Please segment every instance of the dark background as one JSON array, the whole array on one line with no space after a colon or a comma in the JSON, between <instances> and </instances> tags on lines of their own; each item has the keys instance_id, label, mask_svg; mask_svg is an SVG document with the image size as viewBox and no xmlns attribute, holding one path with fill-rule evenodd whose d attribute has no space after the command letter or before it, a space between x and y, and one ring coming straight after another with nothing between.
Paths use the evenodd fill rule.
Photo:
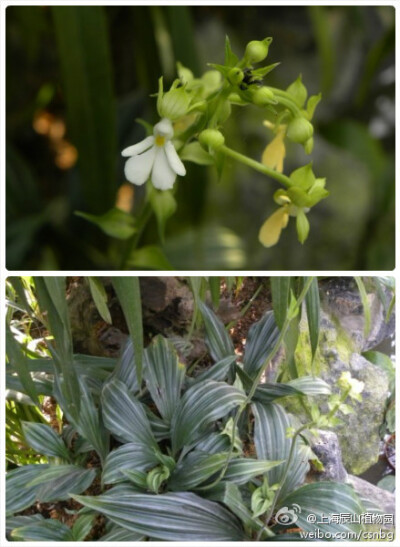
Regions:
<instances>
[{"instance_id":1,"label":"dark background","mask_svg":"<svg viewBox=\"0 0 400 547\"><path fill-rule=\"evenodd\" d=\"M178 211L168 224L164 254L176 269L330 270L389 270L394 268L394 152L395 13L392 7L335 6L331 7L206 7L53 7L13 6L6 9L7 269L117 269L122 246L73 213L77 210L100 214L114 206L118 187L124 182L121 149L142 139L145 131L134 120L141 117L154 124L157 120L154 94L161 73L168 84L175 78L175 62L179 60L198 76L207 69L206 62L223 62L225 34L229 35L234 50L240 57L248 40L273 36L268 62L282 62L268 77L268 84L285 88L301 73L310 95L323 92L323 100L316 110L313 164L316 176L326 176L330 196L310 212L311 235L303 247L298 243L293 219L276 247L265 250L257 241L258 228L276 207L271 198L278 184L236 163L228 163L219 183L214 170L187 163L188 175L179 180L177 193ZM262 124L263 114L258 108L236 108L224 130L228 145L258 160L271 135ZM300 147L289 144L285 174L309 161ZM151 221L142 242L159 245L155 223ZM142 190L135 189L134 210L140 205ZM157 267L157 261L150 260L148 267Z\"/></svg>"}]
</instances>

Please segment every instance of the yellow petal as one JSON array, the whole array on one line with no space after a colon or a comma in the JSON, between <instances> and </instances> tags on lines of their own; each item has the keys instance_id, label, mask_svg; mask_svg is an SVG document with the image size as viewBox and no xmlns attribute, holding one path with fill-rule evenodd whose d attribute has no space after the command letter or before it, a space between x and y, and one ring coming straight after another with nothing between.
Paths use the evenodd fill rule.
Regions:
<instances>
[{"instance_id":1,"label":"yellow petal","mask_svg":"<svg viewBox=\"0 0 400 547\"><path fill-rule=\"evenodd\" d=\"M278 172L283 172L283 163L286 153L284 141L284 131L278 133L272 141L268 144L263 153L262 158L262 163L266 166L276 170Z\"/></svg>"},{"instance_id":2,"label":"yellow petal","mask_svg":"<svg viewBox=\"0 0 400 547\"><path fill-rule=\"evenodd\" d=\"M264 223L261 227L259 233L259 241L266 247L270 247L274 245L278 242L282 229L286 227L289 219L289 215L286 207L281 207L270 216Z\"/></svg>"}]
</instances>

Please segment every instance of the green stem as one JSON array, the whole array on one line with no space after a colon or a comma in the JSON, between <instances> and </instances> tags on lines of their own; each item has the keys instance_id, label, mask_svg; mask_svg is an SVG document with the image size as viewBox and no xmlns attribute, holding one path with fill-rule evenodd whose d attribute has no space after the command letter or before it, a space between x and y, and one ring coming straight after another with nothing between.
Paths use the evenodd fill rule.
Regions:
<instances>
[{"instance_id":1,"label":"green stem","mask_svg":"<svg viewBox=\"0 0 400 547\"><path fill-rule=\"evenodd\" d=\"M149 220L152 214L152 210L151 206L147 197L141 211L137 219L137 230L133 236L127 241L127 244L121 258L120 269L125 269L128 260L132 253L136 248L138 244L145 227Z\"/></svg>"},{"instance_id":2,"label":"green stem","mask_svg":"<svg viewBox=\"0 0 400 547\"><path fill-rule=\"evenodd\" d=\"M280 89L268 86L269 89L273 92L279 103L286 107L296 116L301 114L301 110L297 104L291 96L287 92Z\"/></svg>"},{"instance_id":3,"label":"green stem","mask_svg":"<svg viewBox=\"0 0 400 547\"><path fill-rule=\"evenodd\" d=\"M288 188L294 185L290 178L264 165L263 164L227 147L228 146L223 145L217 150L227 156L232 158L253 169L273 178Z\"/></svg>"},{"instance_id":4,"label":"green stem","mask_svg":"<svg viewBox=\"0 0 400 547\"><path fill-rule=\"evenodd\" d=\"M233 428L231 444L224 467L222 469L219 476L210 484L202 488L202 490L209 490L218 484L224 477L233 453L236 435L236 427L243 412L251 401L258 386L261 378L270 362L275 356L279 349L285 336L293 316L292 314L287 314L278 338L272 349L266 358L257 375L247 396L245 401L241 404L236 413L233 424ZM296 302L296 308L300 308L301 305L312 283L313 277L309 277L305 283L303 288Z\"/></svg>"}]
</instances>

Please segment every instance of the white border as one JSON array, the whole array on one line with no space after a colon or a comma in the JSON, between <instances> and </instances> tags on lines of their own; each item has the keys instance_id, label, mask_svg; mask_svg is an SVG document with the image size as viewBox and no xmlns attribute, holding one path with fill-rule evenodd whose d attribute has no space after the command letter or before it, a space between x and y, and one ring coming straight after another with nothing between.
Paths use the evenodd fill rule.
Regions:
<instances>
[{"instance_id":1,"label":"white border","mask_svg":"<svg viewBox=\"0 0 400 547\"><path fill-rule=\"evenodd\" d=\"M320 276L341 276L364 275L368 276L389 275L394 276L399 287L399 276L396 268L392 271L251 271L169 271L165 272L133 271L122 272L104 271L7 271L5 265L5 154L5 8L12 5L101 5L105 6L114 4L111 0L91 0L45 1L41 2L24 0L0 0L0 34L1 38L0 47L0 64L3 68L0 80L0 96L1 102L0 121L1 125L0 140L0 182L1 188L0 225L2 236L0 240L0 298L2 303L5 293L5 281L7 276L34 274L42 276L74 275L139 276L171 276L176 275L187 276L206 275L210 276L225 275L252 276L307 275L314 274ZM256 6L302 6L313 5L338 6L393 6L396 10L396 56L398 60L400 48L398 39L399 17L399 0L394 0L389 2L377 0L354 0L349 2L336 0L315 2L310 0L286 1L278 0L273 2L254 0L245 5L244 0L239 2L234 0L214 2L210 1L188 1L184 2L163 0L154 2L147 0L136 2L129 0L118 0L117 5L185 5ZM5 506L5 457L5 437L3 433L0 437L1 472L0 481L0 546L9 544L5 539L5 519L3 510ZM3 308L0 321L0 339L5 348L5 316ZM29 546L36 547L38 542L10 542L11 545ZM170 544L190 547L200 543L194 542L168 542ZM238 545L232 542L207 542L208 546L233 545ZM0 424L5 423L5 415L4 406L0 404ZM50 545L60 546L65 545L75 546L77 542L54 542ZM371 546L382 546L382 542L359 542ZM396 139L396 158L400 157L400 144ZM396 267L399 254L399 243L396 237ZM108 545L128 545L128 542L109 542ZM400 206L397 199L396 206L396 218L399 218ZM397 107L400 91L396 85L396 105ZM326 542L313 542L312 545L321 546L326 546ZM397 374L397 393L400 393L400 380ZM396 309L397 316L400 311L400 304L397 298ZM1 395L5 395L4 382L1 382ZM166 542L151 542L156 546L163 546ZM397 496L396 503L397 515L399 508L399 496ZM85 542L85 545L97 545L97 542ZM282 542L271 542L270 545L282 545ZM295 542L299 545L310 544L307 542ZM396 121L400 120L396 111ZM398 168L396 164L396 177L398 174ZM251 545L252 541L243 543ZM139 546L144 542L138 542Z\"/></svg>"}]
</instances>

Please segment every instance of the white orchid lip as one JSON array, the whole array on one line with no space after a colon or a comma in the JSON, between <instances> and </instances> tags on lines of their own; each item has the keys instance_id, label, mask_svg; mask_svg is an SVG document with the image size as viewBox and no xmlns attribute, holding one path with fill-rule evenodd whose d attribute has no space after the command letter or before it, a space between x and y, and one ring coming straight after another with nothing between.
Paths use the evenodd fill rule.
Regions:
<instances>
[{"instance_id":1,"label":"white orchid lip","mask_svg":"<svg viewBox=\"0 0 400 547\"><path fill-rule=\"evenodd\" d=\"M137 185L143 185L151 176L151 180L155 188L162 190L167 190L172 188L177 175L183 176L187 173L184 165L179 157L171 140L173 137L173 129L172 122L167 118L162 118L154 127L152 136L147 137L140 142L123 150L121 155L129 158L125 165L125 175L127 180Z\"/></svg>"}]
</instances>

